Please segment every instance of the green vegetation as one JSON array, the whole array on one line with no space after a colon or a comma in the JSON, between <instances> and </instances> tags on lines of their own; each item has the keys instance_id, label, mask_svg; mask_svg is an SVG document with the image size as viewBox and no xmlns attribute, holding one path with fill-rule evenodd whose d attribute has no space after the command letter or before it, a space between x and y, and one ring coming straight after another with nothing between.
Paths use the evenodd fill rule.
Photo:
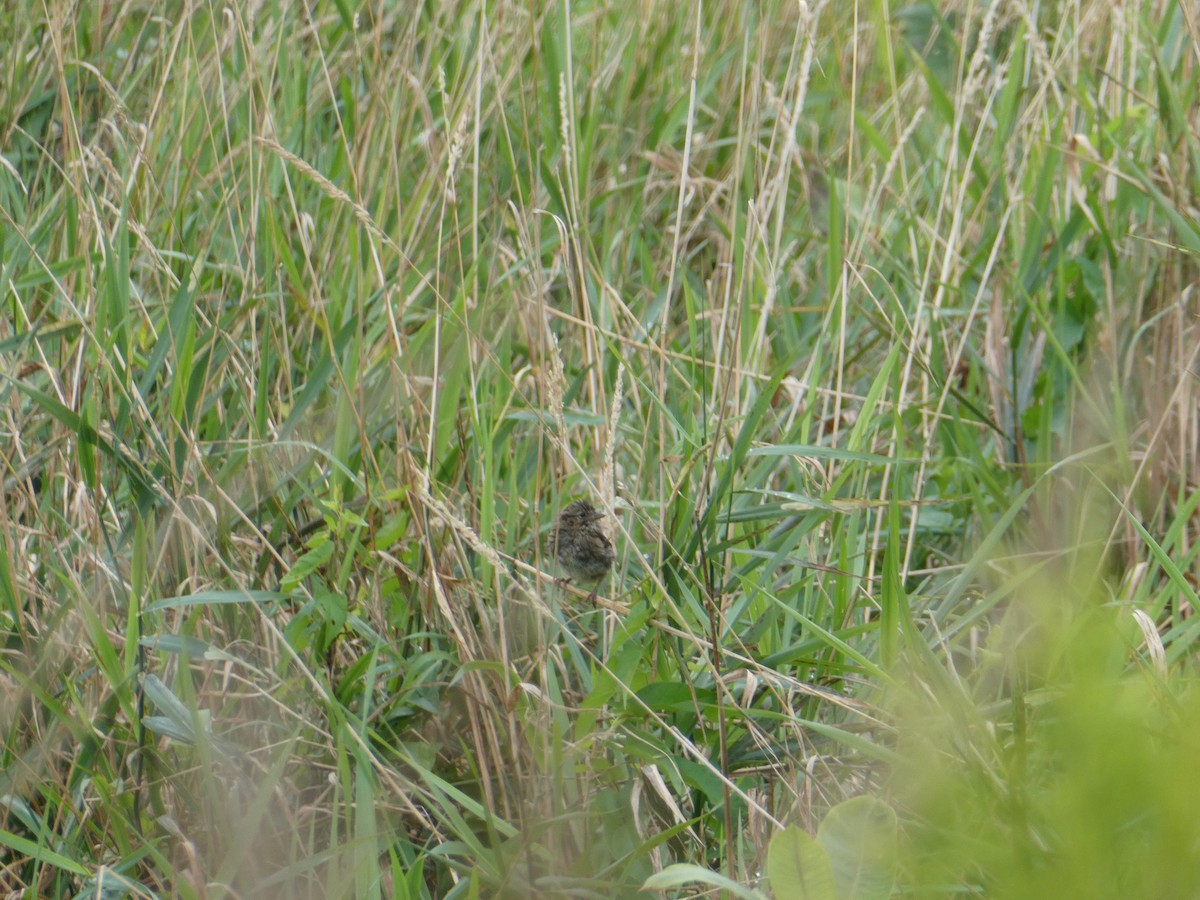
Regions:
<instances>
[{"instance_id":1,"label":"green vegetation","mask_svg":"<svg viewBox=\"0 0 1200 900\"><path fill-rule=\"evenodd\" d=\"M647 3L82 3L12 0L0 16L0 881L5 896L242 898L763 896L1193 898L1200 883L1200 692L1195 681L1199 528L1200 21L1189 3ZM585 585L558 586L544 540L559 508L583 496L608 512L618 563L592 606Z\"/></svg>"}]
</instances>

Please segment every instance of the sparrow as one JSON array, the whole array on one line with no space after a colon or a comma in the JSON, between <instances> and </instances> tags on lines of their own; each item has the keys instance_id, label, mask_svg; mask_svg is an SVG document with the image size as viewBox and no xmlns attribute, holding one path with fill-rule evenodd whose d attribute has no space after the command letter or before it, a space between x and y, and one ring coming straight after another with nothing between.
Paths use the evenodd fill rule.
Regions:
<instances>
[{"instance_id":1,"label":"sparrow","mask_svg":"<svg viewBox=\"0 0 1200 900\"><path fill-rule=\"evenodd\" d=\"M582 581L596 581L589 598L594 604L601 581L613 566L615 555L613 545L599 525L605 514L596 509L587 500L578 500L571 503L562 510L549 536L549 551L569 577L559 580L564 584L574 579Z\"/></svg>"}]
</instances>

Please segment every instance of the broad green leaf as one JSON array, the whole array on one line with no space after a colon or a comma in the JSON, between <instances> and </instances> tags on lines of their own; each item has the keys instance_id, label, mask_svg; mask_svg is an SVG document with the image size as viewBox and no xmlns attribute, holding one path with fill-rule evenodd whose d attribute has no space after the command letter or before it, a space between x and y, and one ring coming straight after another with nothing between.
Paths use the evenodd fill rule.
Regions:
<instances>
[{"instance_id":1,"label":"broad green leaf","mask_svg":"<svg viewBox=\"0 0 1200 900\"><path fill-rule=\"evenodd\" d=\"M860 796L839 804L829 811L818 830L817 840L829 855L838 889L838 897L847 900L886 900L891 896L897 859L897 818L891 807L874 797Z\"/></svg>"},{"instance_id":2,"label":"broad green leaf","mask_svg":"<svg viewBox=\"0 0 1200 900\"><path fill-rule=\"evenodd\" d=\"M642 886L642 890L669 890L683 887L697 882L711 887L726 891L736 897L746 900L765 900L765 896L760 892L742 885L720 874L700 866L688 864L673 864L646 879Z\"/></svg>"},{"instance_id":3,"label":"broad green leaf","mask_svg":"<svg viewBox=\"0 0 1200 900\"><path fill-rule=\"evenodd\" d=\"M829 856L825 849L799 826L790 826L774 834L769 845L767 859L767 870L771 891L775 900L836 900L837 895L833 871Z\"/></svg>"}]
</instances>

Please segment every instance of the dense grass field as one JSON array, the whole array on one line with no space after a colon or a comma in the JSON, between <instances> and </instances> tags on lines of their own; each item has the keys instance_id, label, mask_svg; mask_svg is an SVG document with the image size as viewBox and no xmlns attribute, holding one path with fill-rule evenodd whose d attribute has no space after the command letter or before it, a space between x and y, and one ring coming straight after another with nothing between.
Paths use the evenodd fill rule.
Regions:
<instances>
[{"instance_id":1,"label":"dense grass field","mask_svg":"<svg viewBox=\"0 0 1200 900\"><path fill-rule=\"evenodd\" d=\"M1200 569L1200 14L1190 2L533 2L88 2L9 0L0 12L0 895L35 898L833 897L1184 898L1200 894L1200 691L1196 682ZM559 509L580 497L602 508L618 559L592 604L589 584L560 584L545 541Z\"/></svg>"}]
</instances>

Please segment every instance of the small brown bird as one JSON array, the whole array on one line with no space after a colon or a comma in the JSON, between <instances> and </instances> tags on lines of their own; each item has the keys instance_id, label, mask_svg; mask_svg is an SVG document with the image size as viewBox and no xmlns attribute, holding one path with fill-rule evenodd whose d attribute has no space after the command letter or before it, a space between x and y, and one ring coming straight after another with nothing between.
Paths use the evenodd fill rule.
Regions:
<instances>
[{"instance_id":1,"label":"small brown bird","mask_svg":"<svg viewBox=\"0 0 1200 900\"><path fill-rule=\"evenodd\" d=\"M600 583L611 568L615 559L613 545L598 524L604 517L604 513L596 509L587 500L578 500L571 503L562 510L558 520L549 535L549 551L569 577L562 580L562 584L574 579L597 582L588 599L595 602Z\"/></svg>"}]
</instances>

